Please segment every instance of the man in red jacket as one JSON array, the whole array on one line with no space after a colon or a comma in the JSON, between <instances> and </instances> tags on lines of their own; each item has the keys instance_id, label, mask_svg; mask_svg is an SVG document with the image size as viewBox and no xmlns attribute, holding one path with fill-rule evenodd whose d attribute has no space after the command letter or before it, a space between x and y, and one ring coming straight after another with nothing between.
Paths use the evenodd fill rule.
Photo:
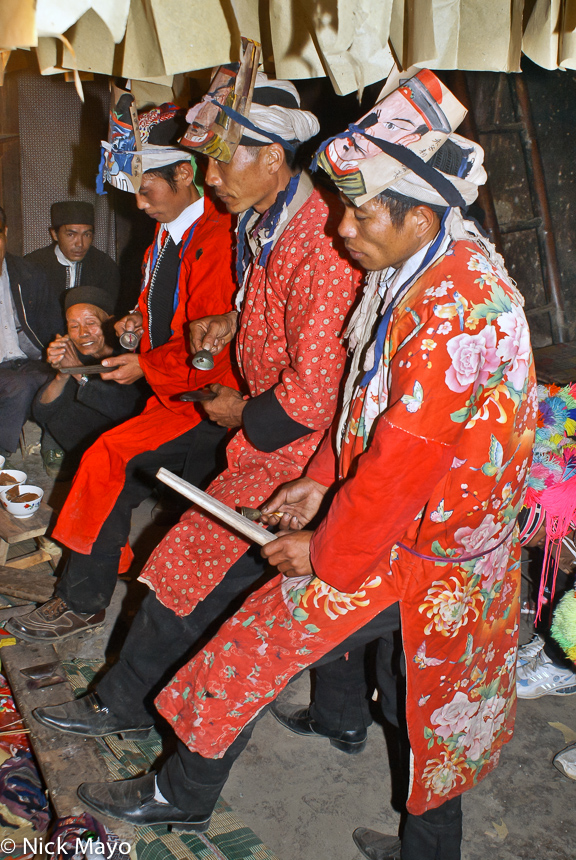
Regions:
<instances>
[{"instance_id":1,"label":"man in red jacket","mask_svg":"<svg viewBox=\"0 0 576 860\"><path fill-rule=\"evenodd\" d=\"M197 183L194 160L187 151L165 145L178 133L176 107L167 104L140 117L139 130L144 149L141 180L136 186L136 170L127 175L126 150L114 150L116 162L108 155L106 178L123 189L135 191L137 206L158 222L155 238L144 258L143 287L137 308L115 326L118 332L131 329L141 333L140 352L118 356L102 363L118 368L101 377L127 385L144 376L153 392L142 414L107 432L86 452L52 535L71 550L54 598L27 615L10 621L12 633L29 641L55 641L102 624L119 573L128 568L132 555L127 543L132 512L153 490L155 473L161 465L181 473L186 463L186 475L194 484L201 484L215 474L218 464L217 451L227 431L207 420L198 405L172 400L178 393L216 382L237 389L228 347L216 358L213 370L196 370L191 364L187 329L189 321L210 314L224 314L230 311L235 284L233 275L231 217L203 196L202 186Z\"/></svg>"}]
</instances>

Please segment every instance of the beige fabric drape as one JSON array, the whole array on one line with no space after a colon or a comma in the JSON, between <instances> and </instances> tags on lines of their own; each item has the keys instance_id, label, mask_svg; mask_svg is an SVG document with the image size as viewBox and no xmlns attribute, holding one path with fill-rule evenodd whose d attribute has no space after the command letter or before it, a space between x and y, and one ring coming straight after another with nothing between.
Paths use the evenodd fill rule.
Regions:
<instances>
[{"instance_id":1,"label":"beige fabric drape","mask_svg":"<svg viewBox=\"0 0 576 860\"><path fill-rule=\"evenodd\" d=\"M0 49L37 46L38 61L43 75L74 68L146 82L150 86L141 88L143 100L152 96L152 85L169 89L175 74L191 73L237 59L240 34L262 42L265 67L279 76L294 79L328 76L338 94L347 94L388 76L395 54L404 69L415 64L434 69L462 69L519 72L522 50L535 62L548 69L576 68L576 0L343 0L37 0L36 10L34 0L2 0L0 7ZM74 55L53 37L64 32L72 47Z\"/></svg>"}]
</instances>

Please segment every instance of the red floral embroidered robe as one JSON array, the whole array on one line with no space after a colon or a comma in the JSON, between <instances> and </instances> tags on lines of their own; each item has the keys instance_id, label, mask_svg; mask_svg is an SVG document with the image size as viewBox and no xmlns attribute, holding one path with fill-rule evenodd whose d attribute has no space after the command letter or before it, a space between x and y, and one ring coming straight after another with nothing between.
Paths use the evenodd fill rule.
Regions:
<instances>
[{"instance_id":1,"label":"red floral embroidered robe","mask_svg":"<svg viewBox=\"0 0 576 860\"><path fill-rule=\"evenodd\" d=\"M375 419L370 437L364 438L363 420L368 404L361 390L350 405L341 460L344 478L327 516L312 538L311 553L316 577L290 580L280 575L251 596L207 646L182 668L155 701L186 746L208 757L220 757L241 730L303 668L310 665L392 603L400 601L407 668L407 715L413 758L409 810L418 815L471 787L497 764L501 746L511 738L515 711L515 671L519 606L520 558L515 519L521 506L534 435L537 401L528 330L518 291L503 280L476 244L458 241L418 279L395 308L385 341L382 368L388 379L388 405ZM327 486L333 482L335 456L325 442L306 473Z\"/></svg>"}]
</instances>

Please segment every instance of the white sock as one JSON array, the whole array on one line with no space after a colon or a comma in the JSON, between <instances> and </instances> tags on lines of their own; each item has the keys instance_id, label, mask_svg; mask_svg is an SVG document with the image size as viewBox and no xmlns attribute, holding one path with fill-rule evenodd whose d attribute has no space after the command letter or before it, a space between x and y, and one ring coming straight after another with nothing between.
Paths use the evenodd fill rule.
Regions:
<instances>
[{"instance_id":1,"label":"white sock","mask_svg":"<svg viewBox=\"0 0 576 860\"><path fill-rule=\"evenodd\" d=\"M169 801L164 797L159 788L158 783L158 779L155 775L155 787L154 800L160 803L169 804Z\"/></svg>"}]
</instances>

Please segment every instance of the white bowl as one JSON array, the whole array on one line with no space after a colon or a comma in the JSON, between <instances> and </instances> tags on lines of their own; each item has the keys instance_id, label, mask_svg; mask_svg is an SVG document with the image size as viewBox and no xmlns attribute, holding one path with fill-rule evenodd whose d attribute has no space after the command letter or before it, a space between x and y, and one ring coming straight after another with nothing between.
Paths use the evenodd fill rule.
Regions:
<instances>
[{"instance_id":1,"label":"white bowl","mask_svg":"<svg viewBox=\"0 0 576 860\"><path fill-rule=\"evenodd\" d=\"M23 484L27 479L27 474L21 470L9 469L0 469L0 478L3 474L7 474L15 479L15 483L13 484L0 485L0 497L1 499L2 493L14 486Z\"/></svg>"},{"instance_id":2,"label":"white bowl","mask_svg":"<svg viewBox=\"0 0 576 860\"><path fill-rule=\"evenodd\" d=\"M38 497L34 500L22 502L14 501L10 501L6 496L6 492L0 493L0 501L3 507L14 517L20 519L31 517L39 508L44 492L41 488L31 485L20 484L19 487L20 496L26 493L33 493Z\"/></svg>"},{"instance_id":3,"label":"white bowl","mask_svg":"<svg viewBox=\"0 0 576 860\"><path fill-rule=\"evenodd\" d=\"M6 461L6 459L4 456L0 455L0 471L4 465Z\"/></svg>"}]
</instances>

